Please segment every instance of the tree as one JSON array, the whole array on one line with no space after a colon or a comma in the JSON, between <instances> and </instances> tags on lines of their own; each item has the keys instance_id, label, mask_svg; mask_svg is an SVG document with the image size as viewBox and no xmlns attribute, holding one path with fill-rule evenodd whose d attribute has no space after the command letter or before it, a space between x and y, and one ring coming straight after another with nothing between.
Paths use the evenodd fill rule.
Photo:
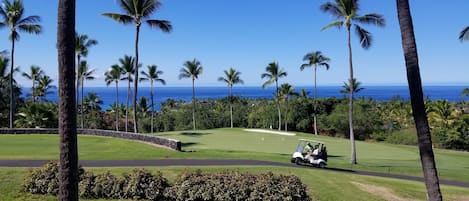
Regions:
<instances>
[{"instance_id":1,"label":"tree","mask_svg":"<svg viewBox=\"0 0 469 201\"><path fill-rule=\"evenodd\" d=\"M113 82L115 82L116 90L116 97L115 95L116 101L116 106L120 105L119 104L119 92L118 87L119 81L123 79L121 76L123 73L122 69L117 65L113 65L106 73L105 71L105 81L107 86L108 86ZM117 108L116 113L116 131L119 131L119 111Z\"/></svg>"},{"instance_id":2,"label":"tree","mask_svg":"<svg viewBox=\"0 0 469 201\"><path fill-rule=\"evenodd\" d=\"M128 24L135 23L136 28L135 51L135 71L134 78L137 82L134 82L134 94L133 98L134 116L134 132L138 134L138 122L136 113L137 111L137 107L138 77L139 51L138 47L139 41L139 37L140 29L142 22L146 22L151 28L157 28L167 33L172 30L172 26L170 22L166 20L161 20L147 19L160 8L161 4L158 0L119 0L120 6L123 10L125 14L111 13L105 13L102 15L109 17L118 22L124 24Z\"/></svg>"},{"instance_id":3,"label":"tree","mask_svg":"<svg viewBox=\"0 0 469 201\"><path fill-rule=\"evenodd\" d=\"M135 67L134 64L135 60L134 57L128 56L129 55L124 55L124 57L119 59L120 66L122 73L126 75L122 80L127 80L128 84L127 90L126 109L125 122L126 120L125 127L125 131L128 132L128 128L129 120L128 122L129 106L129 102L131 94L131 87L130 89L131 84L129 83L133 82L132 75L135 71Z\"/></svg>"},{"instance_id":4,"label":"tree","mask_svg":"<svg viewBox=\"0 0 469 201\"><path fill-rule=\"evenodd\" d=\"M328 2L322 5L321 8L322 11L330 14L337 18L337 20L324 27L322 30L325 30L332 27L336 27L340 29L341 27L345 27L347 30L347 36L349 55L349 67L350 75L349 82L353 81L354 77L353 70L352 54L351 37L351 29L352 25L353 25L358 36L359 36L360 44L362 48L367 49L371 47L372 41L372 37L371 33L361 27L359 24L367 24L376 25L381 27L385 25L385 21L383 17L379 14L373 13L360 16L358 13L359 7L358 0L334 0L334 2ZM353 127L353 89L349 93L349 120L351 148L351 164L357 164L356 155L356 150ZM351 86L354 83L350 83Z\"/></svg>"},{"instance_id":5,"label":"tree","mask_svg":"<svg viewBox=\"0 0 469 201\"><path fill-rule=\"evenodd\" d=\"M75 32L75 52L77 60L77 66L80 66L81 61L81 57L85 57L88 55L89 49L90 47L98 44L98 41L94 39L90 39L86 34L80 34L77 32ZM78 93L79 89L79 80L77 77L76 84L76 98L78 101L79 97ZM78 74L78 69L76 70L77 74Z\"/></svg>"},{"instance_id":6,"label":"tree","mask_svg":"<svg viewBox=\"0 0 469 201\"><path fill-rule=\"evenodd\" d=\"M462 96L465 97L469 96L469 88L464 88L462 92Z\"/></svg>"},{"instance_id":7,"label":"tree","mask_svg":"<svg viewBox=\"0 0 469 201\"><path fill-rule=\"evenodd\" d=\"M96 118L102 116L98 113L101 111L101 106L100 106L103 102L96 93L92 92L91 92L84 98L83 103L84 106L85 104L84 111L86 111L87 117L87 128L97 128L97 125L99 125L99 123L96 124L96 123L98 119Z\"/></svg>"},{"instance_id":8,"label":"tree","mask_svg":"<svg viewBox=\"0 0 469 201\"><path fill-rule=\"evenodd\" d=\"M340 92L340 93L345 94L350 94L351 89L352 90L354 94L359 92L365 89L366 88L361 87L361 82L357 81L356 77L355 79L354 77L352 81L344 82L344 86L343 84L342 89ZM351 83L353 85L348 85Z\"/></svg>"},{"instance_id":9,"label":"tree","mask_svg":"<svg viewBox=\"0 0 469 201\"><path fill-rule=\"evenodd\" d=\"M147 66L148 70L148 73L144 71L140 72L146 77L141 78L140 81L150 80L151 92L150 90L151 102L151 133L155 132L154 131L154 112L155 114L154 107L154 82L158 82L164 85L166 84L165 80L160 78L160 74L161 76L163 73L163 71L159 70L158 69L156 65L149 65L151 66Z\"/></svg>"},{"instance_id":10,"label":"tree","mask_svg":"<svg viewBox=\"0 0 469 201\"><path fill-rule=\"evenodd\" d=\"M195 115L195 100L196 102L195 95L195 80L198 79L199 75L201 75L203 71L203 68L201 64L198 60L194 59L191 61L186 61L183 65L185 66L184 67L180 69L179 79L188 78L192 79L192 108L193 130L196 130Z\"/></svg>"},{"instance_id":11,"label":"tree","mask_svg":"<svg viewBox=\"0 0 469 201\"><path fill-rule=\"evenodd\" d=\"M272 62L268 64L268 65L265 69L266 72L261 75L261 79L267 78L268 80L261 86L264 88L269 85L273 84L275 81L276 88L276 92L275 97L279 97L279 92L278 79L282 77L286 77L288 75L287 74L284 70L279 68L278 62ZM277 100L278 122L278 130L281 130L281 115L280 104L278 100Z\"/></svg>"},{"instance_id":12,"label":"tree","mask_svg":"<svg viewBox=\"0 0 469 201\"><path fill-rule=\"evenodd\" d=\"M75 74L75 63L74 59L75 49L75 0L59 0L58 9L58 17L57 44L58 54L59 88L59 133L60 137L59 186L58 201L78 201L78 157L76 121Z\"/></svg>"},{"instance_id":13,"label":"tree","mask_svg":"<svg viewBox=\"0 0 469 201\"><path fill-rule=\"evenodd\" d=\"M431 135L426 112L419 68L417 48L413 28L413 23L408 0L396 0L397 6L398 17L401 33L403 50L405 59L410 96L414 120L417 131L419 149L422 167L424 175L424 180L427 191L427 199L430 201L441 201L442 197L439 185L439 180L432 147Z\"/></svg>"},{"instance_id":14,"label":"tree","mask_svg":"<svg viewBox=\"0 0 469 201\"><path fill-rule=\"evenodd\" d=\"M81 117L81 128L84 128L84 118L83 114L84 108L84 81L87 80L93 80L96 78L92 75L95 71L95 69L89 69L89 67L86 61L81 61L81 62L78 67L78 76L77 76L79 81L78 83L81 88L81 113L80 111Z\"/></svg>"},{"instance_id":15,"label":"tree","mask_svg":"<svg viewBox=\"0 0 469 201\"><path fill-rule=\"evenodd\" d=\"M300 70L302 71L307 67L313 67L314 71L314 85L313 102L314 100L313 107L313 111L314 111L313 115L313 119L314 129L315 135L318 135L317 128L317 115L316 117L317 111L317 104L316 100L317 92L317 87L316 89L317 83L316 84L317 78L317 67L321 67L322 66L326 68L326 70L328 70L330 66L329 65L330 60L329 58L324 56L320 51L316 51L308 53L304 56L303 61L304 61L308 62L300 66Z\"/></svg>"},{"instance_id":16,"label":"tree","mask_svg":"<svg viewBox=\"0 0 469 201\"><path fill-rule=\"evenodd\" d=\"M36 89L36 85L39 81L39 80L44 73L39 66L32 65L30 68L30 72L29 74L25 72L22 73L22 76L32 81L31 95L32 97L33 103L35 102L37 98Z\"/></svg>"},{"instance_id":17,"label":"tree","mask_svg":"<svg viewBox=\"0 0 469 201\"><path fill-rule=\"evenodd\" d=\"M10 27L10 33L9 38L11 42L10 74L9 82L10 90L10 128L13 128L15 106L13 92L13 81L14 63L15 41L19 41L20 37L19 32L24 32L32 34L40 34L42 29L40 25L36 23L40 22L40 17L35 15L31 16L24 17L24 7L21 0L14 0L11 2L8 0L3 0L3 4L0 8L0 16L2 16L4 20L3 22L0 22L0 27L5 26Z\"/></svg>"},{"instance_id":18,"label":"tree","mask_svg":"<svg viewBox=\"0 0 469 201\"><path fill-rule=\"evenodd\" d=\"M232 88L234 84L242 84L244 83L242 79L240 79L240 76L241 72L234 70L236 69L231 68L227 71L226 69L224 72L225 76L223 77L219 77L218 80L227 84L229 88L229 92L230 108L230 125L232 129L233 127L233 101Z\"/></svg>"},{"instance_id":19,"label":"tree","mask_svg":"<svg viewBox=\"0 0 469 201\"><path fill-rule=\"evenodd\" d=\"M288 99L289 101L289 97L294 96L298 96L299 94L295 92L294 91L294 87L291 85L287 83L285 83L281 85L279 91L279 97L276 98L281 99L283 99L285 102L286 111L285 114L285 131L288 131L288 126L287 128L288 122L289 104Z\"/></svg>"},{"instance_id":20,"label":"tree","mask_svg":"<svg viewBox=\"0 0 469 201\"><path fill-rule=\"evenodd\" d=\"M56 86L52 85L53 80L48 76L46 74L39 79L38 84L36 88L34 93L37 95L37 98L41 98L44 100L45 100L45 96L52 93L50 90L56 88Z\"/></svg>"}]
</instances>

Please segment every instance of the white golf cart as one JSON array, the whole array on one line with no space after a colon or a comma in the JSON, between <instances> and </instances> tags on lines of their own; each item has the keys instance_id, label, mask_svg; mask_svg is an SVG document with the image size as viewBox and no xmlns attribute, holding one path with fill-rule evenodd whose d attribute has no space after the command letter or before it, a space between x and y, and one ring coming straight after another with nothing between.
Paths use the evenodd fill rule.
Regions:
<instances>
[{"instance_id":1,"label":"white golf cart","mask_svg":"<svg viewBox=\"0 0 469 201\"><path fill-rule=\"evenodd\" d=\"M327 152L326 148L325 143L319 141L304 139L299 139L299 142L294 153L293 154L291 160L292 163L296 163L298 165L311 165L315 167L324 168L327 166Z\"/></svg>"}]
</instances>

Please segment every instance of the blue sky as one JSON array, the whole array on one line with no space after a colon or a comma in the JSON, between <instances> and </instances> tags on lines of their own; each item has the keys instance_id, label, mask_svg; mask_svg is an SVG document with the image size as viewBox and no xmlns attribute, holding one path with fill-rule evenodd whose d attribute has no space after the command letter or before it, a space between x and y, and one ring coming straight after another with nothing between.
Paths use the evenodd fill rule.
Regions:
<instances>
[{"instance_id":1,"label":"blue sky","mask_svg":"<svg viewBox=\"0 0 469 201\"><path fill-rule=\"evenodd\" d=\"M179 70L184 62L196 58L203 64L204 72L196 82L196 86L224 86L216 80L226 68L233 67L242 72L241 78L245 81L245 86L260 86L263 82L260 77L268 63L277 60L289 75L280 82L288 82L295 86L309 86L313 84L313 73L311 69L301 72L298 67L303 63L302 58L307 52L319 50L332 59L330 70L320 69L318 73L318 85L341 85L348 77L348 55L346 43L346 30L330 29L321 33L321 28L336 19L318 9L326 0L297 0L293 1L281 0L162 0L163 5L151 18L156 19L166 19L172 22L174 29L169 35L143 26L141 31L140 50L140 61L145 65L156 64L164 73L162 77L169 86L191 86L190 80L178 80ZM469 26L469 19L461 17L467 15L469 0L451 0L450 3L428 3L428 1L411 1L412 10L419 54L422 79L425 85L469 85L469 67L468 63L469 43L461 43L458 39L458 34L464 27ZM361 14L375 12L384 15L387 25L383 28L363 26L374 35L374 45L368 50L362 50L355 35L352 40L354 61L355 77L365 85L406 85L406 75L402 51L395 1L361 0ZM131 25L122 25L100 15L106 12L121 12L116 0L77 0L77 31L86 34L99 41L98 45L91 48L87 60L91 67L96 69L97 80L84 83L88 86L104 86L103 73L126 54L133 55L135 28ZM40 65L48 75L57 80L56 20L57 16L57 1L23 0L26 10L26 15L38 15L42 17L43 33L39 35L21 34L21 40L15 44L15 65L26 71L32 65ZM8 38L8 29L1 29L0 34L0 49L10 49L11 44ZM31 86L30 82L17 74L16 79L24 86Z\"/></svg>"}]
</instances>

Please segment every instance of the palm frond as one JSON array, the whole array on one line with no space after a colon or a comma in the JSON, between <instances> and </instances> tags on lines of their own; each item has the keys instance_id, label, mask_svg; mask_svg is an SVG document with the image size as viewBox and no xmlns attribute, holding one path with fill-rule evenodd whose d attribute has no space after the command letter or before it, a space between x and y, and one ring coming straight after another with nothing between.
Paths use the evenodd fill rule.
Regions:
<instances>
[{"instance_id":1,"label":"palm frond","mask_svg":"<svg viewBox=\"0 0 469 201\"><path fill-rule=\"evenodd\" d=\"M41 33L42 29L41 25L35 24L23 24L18 26L18 30L25 32L30 33L38 34Z\"/></svg>"},{"instance_id":2,"label":"palm frond","mask_svg":"<svg viewBox=\"0 0 469 201\"><path fill-rule=\"evenodd\" d=\"M322 5L321 5L320 9L324 12L329 13L334 16L334 17L339 18L343 17L344 15L342 11L337 4L334 4L330 2L328 2Z\"/></svg>"},{"instance_id":3,"label":"palm frond","mask_svg":"<svg viewBox=\"0 0 469 201\"><path fill-rule=\"evenodd\" d=\"M146 23L152 28L158 28L162 30L163 32L168 33L172 30L172 26L170 21L164 20L147 20Z\"/></svg>"},{"instance_id":4,"label":"palm frond","mask_svg":"<svg viewBox=\"0 0 469 201\"><path fill-rule=\"evenodd\" d=\"M29 16L25 18L19 20L16 24L18 25L31 24L35 24L40 22L41 20L40 16L38 16L32 15L34 16Z\"/></svg>"},{"instance_id":5,"label":"palm frond","mask_svg":"<svg viewBox=\"0 0 469 201\"><path fill-rule=\"evenodd\" d=\"M462 42L466 40L469 40L469 26L467 27L466 27L460 32L459 36L459 40Z\"/></svg>"},{"instance_id":6,"label":"palm frond","mask_svg":"<svg viewBox=\"0 0 469 201\"><path fill-rule=\"evenodd\" d=\"M385 20L383 16L379 14L373 13L369 14L367 14L362 16L356 17L354 19L361 23L365 24L369 24L374 25L381 27L385 26Z\"/></svg>"},{"instance_id":7,"label":"palm frond","mask_svg":"<svg viewBox=\"0 0 469 201\"><path fill-rule=\"evenodd\" d=\"M333 22L327 25L320 30L323 31L324 31L332 27L335 27L339 29L344 25L344 22L342 21L337 21Z\"/></svg>"},{"instance_id":8,"label":"palm frond","mask_svg":"<svg viewBox=\"0 0 469 201\"><path fill-rule=\"evenodd\" d=\"M120 14L114 13L104 13L102 15L110 18L120 23L125 24L132 24L130 23L134 22L134 18L132 16Z\"/></svg>"},{"instance_id":9,"label":"palm frond","mask_svg":"<svg viewBox=\"0 0 469 201\"><path fill-rule=\"evenodd\" d=\"M372 37L371 33L364 29L358 25L355 25L355 29L356 33L359 37L360 41L360 45L365 49L369 49L371 47L372 41Z\"/></svg>"}]
</instances>

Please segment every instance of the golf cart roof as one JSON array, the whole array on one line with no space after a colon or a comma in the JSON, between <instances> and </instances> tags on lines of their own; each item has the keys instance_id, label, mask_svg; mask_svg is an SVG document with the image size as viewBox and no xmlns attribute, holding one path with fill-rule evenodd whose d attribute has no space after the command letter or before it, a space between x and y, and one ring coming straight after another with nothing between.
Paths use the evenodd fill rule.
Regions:
<instances>
[{"instance_id":1,"label":"golf cart roof","mask_svg":"<svg viewBox=\"0 0 469 201\"><path fill-rule=\"evenodd\" d=\"M326 144L323 142L315 140L303 139L299 139L299 141L311 142L315 143Z\"/></svg>"}]
</instances>

